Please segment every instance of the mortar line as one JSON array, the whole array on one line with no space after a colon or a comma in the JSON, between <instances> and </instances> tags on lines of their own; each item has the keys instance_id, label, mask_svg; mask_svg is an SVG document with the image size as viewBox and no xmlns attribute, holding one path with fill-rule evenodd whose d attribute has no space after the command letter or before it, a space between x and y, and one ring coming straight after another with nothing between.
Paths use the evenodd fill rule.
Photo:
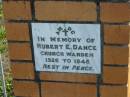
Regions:
<instances>
[{"instance_id":1,"label":"mortar line","mask_svg":"<svg viewBox=\"0 0 130 97\"><path fill-rule=\"evenodd\" d=\"M98 0L97 0L96 4L97 2L97 21L100 25L100 29L101 35L100 33L101 41L100 39L101 45L101 57L100 55L101 59L101 74L98 74L97 77L96 88L97 86L97 95L95 96L100 97L101 97L100 92L100 87L102 78L103 66L103 51L104 41L103 37L104 37L102 29L102 24L100 18L100 2L102 1Z\"/></svg>"},{"instance_id":2,"label":"mortar line","mask_svg":"<svg viewBox=\"0 0 130 97\"><path fill-rule=\"evenodd\" d=\"M96 2L96 0L90 1L90 0L58 0L58 1L66 1L66 2ZM107 1L102 1L102 2L110 2L110 3L129 3L129 0L126 1L110 1L110 0ZM11 0L11 1L23 1L23 0ZM47 0L47 1L57 1L57 0ZM8 2L9 0L4 0L5 1ZM43 0L37 0L37 1L43 1ZM28 1L28 0L24 0L24 1ZM46 0L45 0L46 1Z\"/></svg>"},{"instance_id":3,"label":"mortar line","mask_svg":"<svg viewBox=\"0 0 130 97\"><path fill-rule=\"evenodd\" d=\"M74 21L68 20L70 21L66 20L68 21L63 21L59 20L59 21L45 20L39 20L35 19L35 21L34 19L33 22L44 23L73 23L84 24L88 23L93 24L98 23L94 21ZM33 20L13 20L12 19L7 21L9 23L29 23L29 22ZM115 23L103 22L103 24L110 25L128 25L128 24L130 21L125 21L127 22Z\"/></svg>"},{"instance_id":4,"label":"mortar line","mask_svg":"<svg viewBox=\"0 0 130 97\"><path fill-rule=\"evenodd\" d=\"M32 21L31 20L29 24L30 28L30 32L29 30L30 34L31 41L32 45L31 43L32 52L33 56L32 55L33 59L34 67L35 75L35 79L37 83L38 81L39 92L39 96L42 97L41 90L41 85L40 76L40 72L38 71L36 71L36 67L35 64L36 66L35 61L34 51L33 42L32 30L32 26L31 23L35 22L35 0L32 0L30 1L31 7Z\"/></svg>"}]
</instances>

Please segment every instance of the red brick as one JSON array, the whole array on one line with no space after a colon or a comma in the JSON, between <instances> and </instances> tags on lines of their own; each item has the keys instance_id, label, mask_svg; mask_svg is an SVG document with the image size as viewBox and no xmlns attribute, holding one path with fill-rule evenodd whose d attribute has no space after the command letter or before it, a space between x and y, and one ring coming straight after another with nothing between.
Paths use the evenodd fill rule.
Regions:
<instances>
[{"instance_id":1,"label":"red brick","mask_svg":"<svg viewBox=\"0 0 130 97\"><path fill-rule=\"evenodd\" d=\"M31 80L35 79L34 69L34 65L31 63L22 63L18 62L16 63L12 63L11 68L12 66L12 74L14 79L33 79Z\"/></svg>"},{"instance_id":2,"label":"red brick","mask_svg":"<svg viewBox=\"0 0 130 97\"><path fill-rule=\"evenodd\" d=\"M128 80L128 67L111 67L105 66L103 70L103 83L112 84L127 84Z\"/></svg>"},{"instance_id":3,"label":"red brick","mask_svg":"<svg viewBox=\"0 0 130 97\"><path fill-rule=\"evenodd\" d=\"M30 41L29 32L28 24L26 23L6 23L5 28L6 26L7 35L7 39L13 41Z\"/></svg>"},{"instance_id":4,"label":"red brick","mask_svg":"<svg viewBox=\"0 0 130 97\"><path fill-rule=\"evenodd\" d=\"M55 21L96 21L97 17L96 8L96 4L93 2L74 2L68 1L70 2L66 1L36 1L35 6L36 13L34 14L36 14L36 18L39 20Z\"/></svg>"},{"instance_id":5,"label":"red brick","mask_svg":"<svg viewBox=\"0 0 130 97\"><path fill-rule=\"evenodd\" d=\"M40 75L40 79L43 80L48 80L59 81L74 82L91 82L96 83L96 75L89 75L85 74L73 73L61 73L47 72L41 72Z\"/></svg>"},{"instance_id":6,"label":"red brick","mask_svg":"<svg viewBox=\"0 0 130 97\"><path fill-rule=\"evenodd\" d=\"M4 9L3 7L4 11L4 18L7 20L31 20L31 9L30 2L28 1L4 1L3 4Z\"/></svg>"},{"instance_id":7,"label":"red brick","mask_svg":"<svg viewBox=\"0 0 130 97\"><path fill-rule=\"evenodd\" d=\"M47 82L43 82L41 86L42 96L43 97L96 97L96 85L92 85L80 84L67 83L63 83Z\"/></svg>"},{"instance_id":8,"label":"red brick","mask_svg":"<svg viewBox=\"0 0 130 97\"><path fill-rule=\"evenodd\" d=\"M13 88L14 94L14 96L18 96L27 97L40 97L39 94L39 88L38 83L31 81L13 81L13 86L14 90Z\"/></svg>"},{"instance_id":9,"label":"red brick","mask_svg":"<svg viewBox=\"0 0 130 97\"><path fill-rule=\"evenodd\" d=\"M129 51L128 47L124 47L114 46L104 46L104 64L109 64L124 65L128 65L128 55Z\"/></svg>"},{"instance_id":10,"label":"red brick","mask_svg":"<svg viewBox=\"0 0 130 97\"><path fill-rule=\"evenodd\" d=\"M105 43L112 44L128 44L129 42L129 38L130 26L126 25L104 25L104 39Z\"/></svg>"},{"instance_id":11,"label":"red brick","mask_svg":"<svg viewBox=\"0 0 130 97\"><path fill-rule=\"evenodd\" d=\"M102 17L100 17L102 22L115 23L129 22L130 20L130 4L128 3L101 3L100 5L101 11L100 16Z\"/></svg>"},{"instance_id":12,"label":"red brick","mask_svg":"<svg viewBox=\"0 0 130 97\"><path fill-rule=\"evenodd\" d=\"M101 87L100 93L101 91L101 97L128 97L127 94L127 87L125 86L106 86L108 85L104 86L106 85L102 86Z\"/></svg>"},{"instance_id":13,"label":"red brick","mask_svg":"<svg viewBox=\"0 0 130 97\"><path fill-rule=\"evenodd\" d=\"M29 43L9 43L9 51L10 59L13 60L32 60L31 47Z\"/></svg>"}]
</instances>

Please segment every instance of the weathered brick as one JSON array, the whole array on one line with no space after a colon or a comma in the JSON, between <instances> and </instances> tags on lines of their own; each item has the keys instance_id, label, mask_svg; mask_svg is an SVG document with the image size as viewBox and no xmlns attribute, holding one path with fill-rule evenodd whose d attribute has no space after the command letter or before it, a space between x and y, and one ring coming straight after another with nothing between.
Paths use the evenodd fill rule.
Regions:
<instances>
[{"instance_id":1,"label":"weathered brick","mask_svg":"<svg viewBox=\"0 0 130 97\"><path fill-rule=\"evenodd\" d=\"M128 3L101 3L100 6L101 10L100 17L102 22L115 23L129 22L130 20L130 4Z\"/></svg>"},{"instance_id":2,"label":"weathered brick","mask_svg":"<svg viewBox=\"0 0 130 97\"><path fill-rule=\"evenodd\" d=\"M128 67L111 67L105 66L103 69L103 83L112 84L127 84L128 80Z\"/></svg>"},{"instance_id":3,"label":"weathered brick","mask_svg":"<svg viewBox=\"0 0 130 97\"><path fill-rule=\"evenodd\" d=\"M4 16L6 20L31 20L31 9L30 2L28 1L4 1L3 4Z\"/></svg>"},{"instance_id":4,"label":"weathered brick","mask_svg":"<svg viewBox=\"0 0 130 97\"><path fill-rule=\"evenodd\" d=\"M13 60L32 60L31 47L29 43L9 43L9 51L10 59Z\"/></svg>"},{"instance_id":5,"label":"weathered brick","mask_svg":"<svg viewBox=\"0 0 130 97\"><path fill-rule=\"evenodd\" d=\"M14 41L30 41L29 32L28 24L26 23L6 23L5 25L7 33L7 40Z\"/></svg>"},{"instance_id":6,"label":"weathered brick","mask_svg":"<svg viewBox=\"0 0 130 97\"><path fill-rule=\"evenodd\" d=\"M74 2L68 1L70 2L66 1L36 1L35 6L36 14L35 12L36 16L36 19L40 20L55 21L96 21L97 17L96 8L96 4L93 2Z\"/></svg>"},{"instance_id":7,"label":"weathered brick","mask_svg":"<svg viewBox=\"0 0 130 97\"><path fill-rule=\"evenodd\" d=\"M40 97L39 94L39 88L38 83L31 81L13 81L13 86L14 96L27 97Z\"/></svg>"},{"instance_id":8,"label":"weathered brick","mask_svg":"<svg viewBox=\"0 0 130 97\"><path fill-rule=\"evenodd\" d=\"M126 25L104 25L104 42L108 44L128 44L129 42L129 38L130 26Z\"/></svg>"},{"instance_id":9,"label":"weathered brick","mask_svg":"<svg viewBox=\"0 0 130 97\"><path fill-rule=\"evenodd\" d=\"M128 55L129 51L128 47L124 47L114 46L104 46L104 64L109 64L124 65L128 65Z\"/></svg>"},{"instance_id":10,"label":"weathered brick","mask_svg":"<svg viewBox=\"0 0 130 97\"><path fill-rule=\"evenodd\" d=\"M43 82L41 86L42 96L43 97L96 97L96 85L90 85L82 84L64 83L48 82Z\"/></svg>"},{"instance_id":11,"label":"weathered brick","mask_svg":"<svg viewBox=\"0 0 130 97\"><path fill-rule=\"evenodd\" d=\"M96 75L91 75L83 74L75 73L77 74L73 73L62 73L48 72L41 72L40 75L40 79L43 80L48 80L59 81L74 82L89 82L93 83L91 82L96 83Z\"/></svg>"},{"instance_id":12,"label":"weathered brick","mask_svg":"<svg viewBox=\"0 0 130 97\"><path fill-rule=\"evenodd\" d=\"M105 86L101 86L100 90L101 96L102 97L128 97L127 94L127 86L113 86L103 85Z\"/></svg>"},{"instance_id":13,"label":"weathered brick","mask_svg":"<svg viewBox=\"0 0 130 97\"><path fill-rule=\"evenodd\" d=\"M11 63L12 65L11 64L12 70L12 74L14 79L33 79L31 80L35 79L35 75L34 72L35 74L34 69L34 65L31 63L22 63L18 62L20 63L17 62L13 63L15 62Z\"/></svg>"}]
</instances>

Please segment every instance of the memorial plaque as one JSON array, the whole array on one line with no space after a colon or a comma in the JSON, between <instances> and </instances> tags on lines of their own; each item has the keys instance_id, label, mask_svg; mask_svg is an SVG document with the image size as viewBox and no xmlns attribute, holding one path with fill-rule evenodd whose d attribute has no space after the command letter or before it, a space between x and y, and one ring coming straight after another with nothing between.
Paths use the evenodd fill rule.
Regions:
<instances>
[{"instance_id":1,"label":"memorial plaque","mask_svg":"<svg viewBox=\"0 0 130 97\"><path fill-rule=\"evenodd\" d=\"M79 24L59 23L32 23L32 34L34 51L34 55L36 71L40 71L57 72L64 72L79 73L83 73L100 74L101 72L101 37L100 24Z\"/></svg>"}]
</instances>

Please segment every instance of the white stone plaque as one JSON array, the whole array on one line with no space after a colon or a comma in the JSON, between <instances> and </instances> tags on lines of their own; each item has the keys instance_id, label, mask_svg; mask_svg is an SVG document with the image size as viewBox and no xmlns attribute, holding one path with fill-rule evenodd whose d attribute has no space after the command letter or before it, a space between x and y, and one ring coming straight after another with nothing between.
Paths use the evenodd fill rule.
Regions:
<instances>
[{"instance_id":1,"label":"white stone plaque","mask_svg":"<svg viewBox=\"0 0 130 97\"><path fill-rule=\"evenodd\" d=\"M34 54L36 71L40 71L59 72L64 72L79 73L83 73L100 74L101 72L101 37L100 24L79 24L59 23L32 23L32 36L33 40Z\"/></svg>"}]
</instances>

